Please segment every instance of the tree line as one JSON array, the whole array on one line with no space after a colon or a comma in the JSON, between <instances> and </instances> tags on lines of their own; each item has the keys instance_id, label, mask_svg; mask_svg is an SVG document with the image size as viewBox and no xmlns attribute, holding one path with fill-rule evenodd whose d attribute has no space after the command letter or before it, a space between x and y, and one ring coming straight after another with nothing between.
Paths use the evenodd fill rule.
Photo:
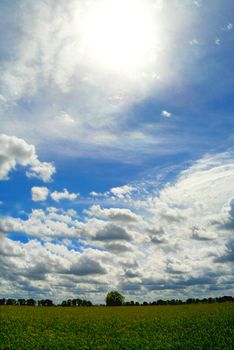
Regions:
<instances>
[{"instance_id":1,"label":"tree line","mask_svg":"<svg viewBox=\"0 0 234 350\"><path fill-rule=\"evenodd\" d=\"M138 306L143 305L141 306L156 305L176 305L189 304L210 303L220 303L230 301L234 302L234 298L232 296L228 296L218 297L212 298L212 297L200 299L198 298L190 298L185 301L184 301L177 299L166 300L160 299L156 301L150 302L144 301L142 304L138 302L132 301L126 301L125 303L125 299L124 296L117 291L112 291L107 294L106 299L106 305L109 306Z\"/></svg>"},{"instance_id":2,"label":"tree line","mask_svg":"<svg viewBox=\"0 0 234 350\"><path fill-rule=\"evenodd\" d=\"M123 295L116 291L112 291L107 294L106 299L106 306L148 306L169 305L197 304L204 303L213 303L234 302L234 297L230 296L214 297L205 298L201 299L197 298L189 298L185 301L177 299L166 300L160 299L156 301L149 302L145 301L141 303L133 301L126 301ZM55 304L52 300L48 299L35 300L31 298L30 299L18 298L20 299L8 298L0 298L0 305L9 305L32 306L45 306L49 307L52 306L75 307L100 306L105 306L104 304L94 304L90 301L85 299L75 298L71 299L63 300L61 304Z\"/></svg>"},{"instance_id":3,"label":"tree line","mask_svg":"<svg viewBox=\"0 0 234 350\"><path fill-rule=\"evenodd\" d=\"M26 299L22 298L18 299L8 298L9 299L3 298L1 299L0 300L0 305L11 305L30 306L69 306L91 306L93 305L91 301L83 299L71 299L65 300L60 304L54 304L54 302L53 301L49 299L45 299L37 300L30 298L31 299Z\"/></svg>"},{"instance_id":4,"label":"tree line","mask_svg":"<svg viewBox=\"0 0 234 350\"><path fill-rule=\"evenodd\" d=\"M160 299L156 301L149 302L145 301L141 304L138 302L130 301L125 302L124 305L129 306L137 306L141 305L144 306L153 305L151 306L158 305L177 305L192 304L211 303L221 303L229 301L230 302L234 302L234 298L231 296L224 296L222 297L218 297L212 298L212 297L200 299L196 298L190 298L185 301L178 299L164 300Z\"/></svg>"}]
</instances>

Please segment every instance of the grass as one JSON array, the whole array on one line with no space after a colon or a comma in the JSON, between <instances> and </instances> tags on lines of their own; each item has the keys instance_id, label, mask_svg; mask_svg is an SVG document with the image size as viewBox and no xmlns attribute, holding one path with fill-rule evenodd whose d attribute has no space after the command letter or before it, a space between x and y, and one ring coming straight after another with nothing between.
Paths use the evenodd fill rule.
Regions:
<instances>
[{"instance_id":1,"label":"grass","mask_svg":"<svg viewBox=\"0 0 234 350\"><path fill-rule=\"evenodd\" d=\"M234 311L234 303L225 303L221 304L186 305L176 306L104 307L74 308L50 307L40 307L0 306L0 349L59 349L103 349L118 350L130 349L135 350L140 349L144 350L161 349L212 349L229 350L233 349Z\"/></svg>"}]
</instances>

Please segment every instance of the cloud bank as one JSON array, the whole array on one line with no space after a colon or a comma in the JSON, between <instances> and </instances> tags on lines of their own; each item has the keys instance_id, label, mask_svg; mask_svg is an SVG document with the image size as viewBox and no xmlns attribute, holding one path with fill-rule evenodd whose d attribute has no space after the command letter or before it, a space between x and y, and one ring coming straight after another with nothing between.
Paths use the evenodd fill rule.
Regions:
<instances>
[{"instance_id":1,"label":"cloud bank","mask_svg":"<svg viewBox=\"0 0 234 350\"><path fill-rule=\"evenodd\" d=\"M45 295L65 297L70 293L74 294L78 293L100 302L108 288L118 288L128 297L138 300L149 299L178 297L184 299L190 296L201 296L230 294L233 290L232 264L233 258L233 209L234 193L232 187L234 176L233 153L226 153L207 155L180 173L175 182L166 184L160 191L152 190L142 198L138 191L137 198L129 196L128 207L103 207L97 202L79 215L74 211L49 207L45 209L35 209L24 219L10 216L1 218L1 247L3 254L1 269L3 277L3 293L12 293L12 280L16 279L15 294L24 294L33 290L34 295L40 296ZM28 239L27 243L17 242L17 233L13 241L11 235L15 232L27 234ZM126 206L126 200L119 198L120 203ZM144 181L138 186L144 187ZM109 191L110 199L113 192ZM136 183L130 186L137 187Z\"/></svg>"}]
</instances>

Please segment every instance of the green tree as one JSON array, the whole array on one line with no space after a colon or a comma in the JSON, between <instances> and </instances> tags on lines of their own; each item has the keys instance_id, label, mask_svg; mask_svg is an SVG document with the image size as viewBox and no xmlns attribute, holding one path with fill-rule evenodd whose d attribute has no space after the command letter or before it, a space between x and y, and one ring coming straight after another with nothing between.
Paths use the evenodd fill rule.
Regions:
<instances>
[{"instance_id":1,"label":"green tree","mask_svg":"<svg viewBox=\"0 0 234 350\"><path fill-rule=\"evenodd\" d=\"M71 307L70 306L72 305L72 301L73 300L69 299L67 301L67 306Z\"/></svg>"},{"instance_id":2,"label":"green tree","mask_svg":"<svg viewBox=\"0 0 234 350\"><path fill-rule=\"evenodd\" d=\"M81 306L82 304L82 299L78 298L76 300L76 304L77 306Z\"/></svg>"},{"instance_id":3,"label":"green tree","mask_svg":"<svg viewBox=\"0 0 234 350\"><path fill-rule=\"evenodd\" d=\"M31 299L27 299L26 304L28 306L35 306L36 305L36 301L34 299L30 298Z\"/></svg>"},{"instance_id":4,"label":"green tree","mask_svg":"<svg viewBox=\"0 0 234 350\"><path fill-rule=\"evenodd\" d=\"M106 305L109 306L119 306L123 305L124 301L124 296L122 295L117 291L113 291L109 292L106 296Z\"/></svg>"}]
</instances>

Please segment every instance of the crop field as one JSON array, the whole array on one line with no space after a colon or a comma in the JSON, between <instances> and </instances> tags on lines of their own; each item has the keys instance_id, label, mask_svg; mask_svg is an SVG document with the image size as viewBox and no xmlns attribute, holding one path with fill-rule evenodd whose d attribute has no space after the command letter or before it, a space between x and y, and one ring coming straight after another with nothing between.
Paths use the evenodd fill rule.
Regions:
<instances>
[{"instance_id":1,"label":"crop field","mask_svg":"<svg viewBox=\"0 0 234 350\"><path fill-rule=\"evenodd\" d=\"M159 349L218 349L222 350L233 349L234 303L225 303L221 304L186 305L176 306L144 306L122 307L72 307L68 308L58 307L0 306L0 349L88 349L130 349L135 350L140 349L144 350Z\"/></svg>"}]
</instances>

